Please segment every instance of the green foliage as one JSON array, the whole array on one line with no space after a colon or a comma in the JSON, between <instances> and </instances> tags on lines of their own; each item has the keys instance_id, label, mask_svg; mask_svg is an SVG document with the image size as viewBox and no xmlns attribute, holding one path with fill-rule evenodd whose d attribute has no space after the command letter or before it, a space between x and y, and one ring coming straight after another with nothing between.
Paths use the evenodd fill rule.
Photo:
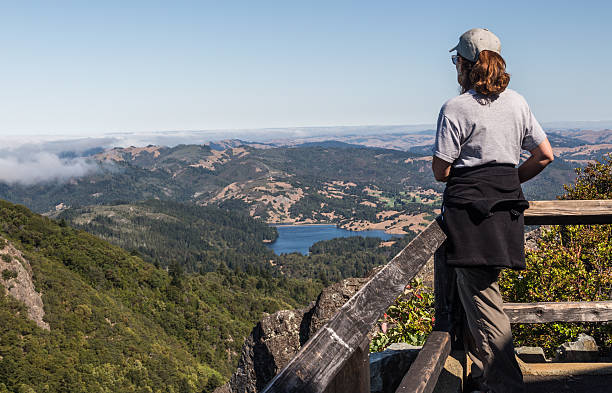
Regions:
<instances>
[{"instance_id":1,"label":"green foliage","mask_svg":"<svg viewBox=\"0 0 612 393\"><path fill-rule=\"evenodd\" d=\"M0 233L22 252L31 265L36 289L42 293L45 311L45 321L49 323L51 331L42 330L29 320L23 305L9 296L0 295L0 380L10 392L31 388L35 391L93 392L116 391L151 392L204 391L218 385L229 376L235 367L243 340L263 313L302 306L313 300L322 287L312 281L283 278L270 278L258 289L258 278L220 266L217 271L204 274L177 274L181 287L172 284L173 278L167 272L89 234L69 227L62 227L50 219L33 214L23 207L0 201Z\"/></svg>"},{"instance_id":2,"label":"green foliage","mask_svg":"<svg viewBox=\"0 0 612 393\"><path fill-rule=\"evenodd\" d=\"M536 249L526 252L527 269L520 272L505 270L500 279L500 288L506 301L517 302L561 301L585 301L610 300L612 293L612 225L568 225L566 226L552 226L543 230ZM536 345L544 347L549 353L561 343L576 339L579 333L584 332L595 337L601 346L609 348L612 344L612 326L608 324L594 323L553 323L551 324L519 325L514 331L514 337L517 345ZM612 158L609 154L604 161L590 164L585 168L577 170L577 179L574 186L565 186L566 193L560 199L612 199Z\"/></svg>"},{"instance_id":3,"label":"green foliage","mask_svg":"<svg viewBox=\"0 0 612 393\"><path fill-rule=\"evenodd\" d=\"M399 296L386 312L383 317L379 322L380 331L375 334L370 343L370 352L375 352L382 351L393 343L407 343L413 345L423 345L428 335L431 331L433 327L434 317L434 295L432 290L424 286L421 280L413 280L406 288L403 294Z\"/></svg>"},{"instance_id":4,"label":"green foliage","mask_svg":"<svg viewBox=\"0 0 612 393\"><path fill-rule=\"evenodd\" d=\"M584 168L576 168L577 178L574 186L564 186L565 194L560 199L578 200L599 199L612 199L612 152L603 157L600 161L595 161L589 164Z\"/></svg>"},{"instance_id":5,"label":"green foliage","mask_svg":"<svg viewBox=\"0 0 612 393\"><path fill-rule=\"evenodd\" d=\"M5 262L9 263L13 260L12 259L11 255L6 254L2 254L1 259Z\"/></svg>"},{"instance_id":6,"label":"green foliage","mask_svg":"<svg viewBox=\"0 0 612 393\"><path fill-rule=\"evenodd\" d=\"M2 272L2 277L4 280L8 280L14 278L15 278L19 275L18 274L16 271L7 269L4 269Z\"/></svg>"},{"instance_id":7,"label":"green foliage","mask_svg":"<svg viewBox=\"0 0 612 393\"><path fill-rule=\"evenodd\" d=\"M317 242L309 248L310 255L317 255L321 254L334 255L340 255L346 253L355 253L366 250L376 250L379 246L381 242L381 238L354 236L356 237L338 238Z\"/></svg>"},{"instance_id":8,"label":"green foliage","mask_svg":"<svg viewBox=\"0 0 612 393\"><path fill-rule=\"evenodd\" d=\"M112 243L141 255L146 260L163 267L168 267L173 261L181 265L186 272L213 272L221 263L233 269L245 270L247 265L256 265L261 268L271 269L267 262L273 254L263 243L263 239L274 240L277 236L276 229L241 212L230 211L225 209L165 201L152 200L128 205L102 206L92 206L64 211L58 218L65 219L78 228L97 235Z\"/></svg>"},{"instance_id":9,"label":"green foliage","mask_svg":"<svg viewBox=\"0 0 612 393\"><path fill-rule=\"evenodd\" d=\"M338 281L350 277L364 277L375 267L385 264L394 256L413 238L414 234L412 232L400 238L395 238L395 244L391 247L380 247L381 240L377 238L352 237L340 238L317 242L310 247L310 254L305 256L298 253L285 254L280 256L275 256L275 259L285 275L297 278L317 278L324 284Z\"/></svg>"}]
</instances>

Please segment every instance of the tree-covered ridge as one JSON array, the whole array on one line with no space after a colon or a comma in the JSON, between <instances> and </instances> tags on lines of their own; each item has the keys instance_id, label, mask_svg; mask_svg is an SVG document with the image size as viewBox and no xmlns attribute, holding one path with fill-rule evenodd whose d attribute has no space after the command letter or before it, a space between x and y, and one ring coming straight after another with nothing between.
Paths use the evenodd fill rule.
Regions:
<instances>
[{"instance_id":1,"label":"tree-covered ridge","mask_svg":"<svg viewBox=\"0 0 612 393\"><path fill-rule=\"evenodd\" d=\"M276 229L260 221L252 219L246 212L189 204L184 204L168 201L151 200L133 204L91 206L63 211L55 217L65 220L81 229L94 234L119 246L137 253L158 266L167 267L175 261L189 272L202 272L215 271L222 263L231 269L248 270L247 266L254 267L270 267L267 261L272 254L263 243L274 241L277 236Z\"/></svg>"},{"instance_id":2,"label":"tree-covered ridge","mask_svg":"<svg viewBox=\"0 0 612 393\"><path fill-rule=\"evenodd\" d=\"M294 278L317 278L325 287L330 283L337 282L345 278L354 277L365 277L374 268L385 264L401 251L416 235L410 233L388 242L384 242L377 238L357 237L338 238L315 243L311 246L309 255L303 255L296 253L287 254L276 258L283 274Z\"/></svg>"},{"instance_id":3,"label":"tree-covered ridge","mask_svg":"<svg viewBox=\"0 0 612 393\"><path fill-rule=\"evenodd\" d=\"M279 309L297 307L313 300L320 289L320 284L283 278L258 278L224 269L202 275L187 275L177 269L167 272L91 235L32 213L24 207L0 201L0 235L17 248L30 263L37 291L42 293L45 310L45 320L50 326L50 331L42 330L25 317L23 305L1 292L0 301L0 389L60 392L130 391L139 392L194 392L209 391L228 377L235 365L242 341L263 312L273 312Z\"/></svg>"}]
</instances>

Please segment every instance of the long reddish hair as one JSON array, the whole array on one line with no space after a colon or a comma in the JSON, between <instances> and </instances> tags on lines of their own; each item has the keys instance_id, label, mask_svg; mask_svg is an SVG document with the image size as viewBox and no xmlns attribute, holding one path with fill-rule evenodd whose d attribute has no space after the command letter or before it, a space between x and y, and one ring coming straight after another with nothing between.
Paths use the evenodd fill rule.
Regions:
<instances>
[{"instance_id":1,"label":"long reddish hair","mask_svg":"<svg viewBox=\"0 0 612 393\"><path fill-rule=\"evenodd\" d=\"M505 70L506 64L504 60L498 53L488 50L484 50L479 53L478 60L474 63L462 58L461 69L459 80L463 92L473 89L477 92L488 97L496 96L505 90L508 85L510 80L510 76Z\"/></svg>"}]
</instances>

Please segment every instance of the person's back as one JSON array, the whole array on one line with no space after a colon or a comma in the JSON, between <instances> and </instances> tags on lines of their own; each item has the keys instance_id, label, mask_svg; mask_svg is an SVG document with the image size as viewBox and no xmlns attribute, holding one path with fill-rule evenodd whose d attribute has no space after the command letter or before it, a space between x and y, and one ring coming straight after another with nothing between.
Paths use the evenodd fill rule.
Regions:
<instances>
[{"instance_id":1,"label":"person's back","mask_svg":"<svg viewBox=\"0 0 612 393\"><path fill-rule=\"evenodd\" d=\"M546 139L546 135L531 112L524 98L514 90L506 89L494 99L489 99L473 90L468 91L447 101L441 109L438 121L438 129L442 131L437 134L434 155L448 162L452 162L452 166L457 168L470 167L487 164L518 164L521 150L533 150Z\"/></svg>"}]
</instances>

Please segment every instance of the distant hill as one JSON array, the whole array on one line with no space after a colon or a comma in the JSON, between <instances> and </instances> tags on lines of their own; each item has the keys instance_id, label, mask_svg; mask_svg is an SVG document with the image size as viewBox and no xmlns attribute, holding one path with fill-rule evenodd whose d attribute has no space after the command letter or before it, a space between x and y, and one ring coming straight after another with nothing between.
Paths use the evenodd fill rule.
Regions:
<instances>
[{"instance_id":1,"label":"distant hill","mask_svg":"<svg viewBox=\"0 0 612 393\"><path fill-rule=\"evenodd\" d=\"M364 220L372 224L384 221L376 218L378 213L400 209L415 213L428 212L433 214L435 199L442 187L430 176L426 157L396 150L361 147L289 147L260 149L242 146L219 151L204 145L180 145L171 148L158 146L114 148L94 156L100 163L99 172L64 183L43 183L30 186L0 184L0 197L26 205L40 212L50 212L72 207L129 203L150 199L157 199L219 206L229 209L239 209L268 222L331 222L343 225L355 220ZM429 201L429 205L411 205L415 199ZM398 223L398 231L407 224Z\"/></svg>"},{"instance_id":2,"label":"distant hill","mask_svg":"<svg viewBox=\"0 0 612 393\"><path fill-rule=\"evenodd\" d=\"M360 148L364 147L357 144L352 144L338 141L330 140L325 141L317 142L310 142L299 144L294 147L301 148L317 147L328 148Z\"/></svg>"},{"instance_id":3,"label":"distant hill","mask_svg":"<svg viewBox=\"0 0 612 393\"><path fill-rule=\"evenodd\" d=\"M334 223L346 228L374 229L382 227L391 232L404 233L415 215L424 214L430 219L436 214L444 184L434 181L430 168L433 131L398 132L379 135L345 135L332 140L312 138L292 146L274 147L271 143L264 146L241 140L228 140L208 145L180 145L172 147L157 146L114 148L91 156L99 163L99 170L92 174L65 182L48 182L28 186L0 183L0 198L24 204L36 211L47 213L72 207L132 203L152 199L217 206L232 210L240 210L269 223ZM562 185L574 181L574 169L612 150L612 131L573 131L561 130L548 132L557 160L539 176L524 185L528 199L551 199L562 192ZM384 224L386 216L405 212L393 223Z\"/></svg>"},{"instance_id":4,"label":"distant hill","mask_svg":"<svg viewBox=\"0 0 612 393\"><path fill-rule=\"evenodd\" d=\"M547 136L552 146L557 148L566 147L572 147L583 146L589 144L589 142L580 138L574 137L576 136L565 135L561 133L557 132L548 132Z\"/></svg>"},{"instance_id":5,"label":"distant hill","mask_svg":"<svg viewBox=\"0 0 612 393\"><path fill-rule=\"evenodd\" d=\"M269 143L251 142L246 141L238 139L228 139L225 140L209 142L208 145L212 150L216 150L221 151L231 148L245 146L249 146L255 148L273 148L277 146Z\"/></svg>"},{"instance_id":6,"label":"distant hill","mask_svg":"<svg viewBox=\"0 0 612 393\"><path fill-rule=\"evenodd\" d=\"M302 306L314 299L321 286L313 281L268 277L264 279L222 268L205 274L186 274L176 265L167 270L160 269L127 252L87 233L30 212L24 207L0 201L0 268L0 286L9 290L9 295L0 290L0 389L11 391L56 391L79 392L106 391L159 391L210 392L227 378L235 367L243 340L263 313ZM29 318L29 306L15 298L12 288L19 283L26 283L33 282L30 296L41 296L47 330Z\"/></svg>"}]
</instances>

